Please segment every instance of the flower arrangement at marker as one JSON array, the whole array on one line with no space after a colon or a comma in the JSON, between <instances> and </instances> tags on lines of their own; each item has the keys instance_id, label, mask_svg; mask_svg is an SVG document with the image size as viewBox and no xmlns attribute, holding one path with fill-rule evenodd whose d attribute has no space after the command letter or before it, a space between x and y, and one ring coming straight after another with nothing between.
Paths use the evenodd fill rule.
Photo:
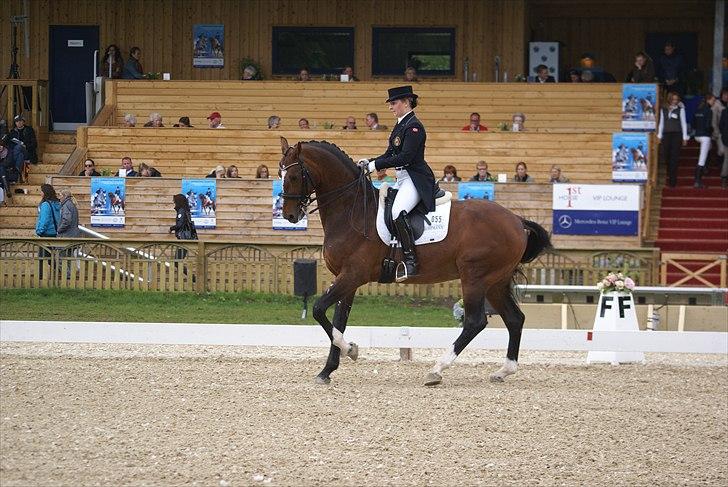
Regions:
<instances>
[{"instance_id":1,"label":"flower arrangement at marker","mask_svg":"<svg viewBox=\"0 0 728 487\"><path fill-rule=\"evenodd\" d=\"M597 289L602 293L613 292L626 292L631 293L635 287L635 283L631 278L626 276L622 272L617 273L611 272L609 274L596 284Z\"/></svg>"}]
</instances>

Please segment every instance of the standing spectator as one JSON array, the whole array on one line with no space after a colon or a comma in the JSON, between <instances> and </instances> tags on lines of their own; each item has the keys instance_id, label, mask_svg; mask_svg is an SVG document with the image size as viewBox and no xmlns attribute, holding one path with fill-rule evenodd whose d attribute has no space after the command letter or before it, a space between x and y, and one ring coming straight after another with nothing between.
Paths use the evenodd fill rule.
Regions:
<instances>
[{"instance_id":1,"label":"standing spectator","mask_svg":"<svg viewBox=\"0 0 728 487\"><path fill-rule=\"evenodd\" d=\"M124 115L124 127L135 127L137 120L135 115L128 113Z\"/></svg>"},{"instance_id":2,"label":"standing spectator","mask_svg":"<svg viewBox=\"0 0 728 487\"><path fill-rule=\"evenodd\" d=\"M9 132L12 139L17 139L21 144L25 152L26 157L25 161L34 164L38 164L37 149L37 141L35 132L33 128L25 124L25 119L21 114L14 117L14 128Z\"/></svg>"},{"instance_id":3,"label":"standing spectator","mask_svg":"<svg viewBox=\"0 0 728 487\"><path fill-rule=\"evenodd\" d=\"M238 168L234 165L230 165L227 170L226 175L227 178L240 178Z\"/></svg>"},{"instance_id":4,"label":"standing spectator","mask_svg":"<svg viewBox=\"0 0 728 487\"><path fill-rule=\"evenodd\" d=\"M728 107L721 112L719 123L719 128L721 136L721 140L727 153L728 151ZM728 189L728 157L724 155L723 163L720 175L721 177L721 185L723 189Z\"/></svg>"},{"instance_id":5,"label":"standing spectator","mask_svg":"<svg viewBox=\"0 0 728 487\"><path fill-rule=\"evenodd\" d=\"M494 179L488 171L488 166L485 160L481 160L477 162L476 167L477 172L474 176L470 178L470 182L471 181L479 182L477 181L483 182L494 181Z\"/></svg>"},{"instance_id":6,"label":"standing spectator","mask_svg":"<svg viewBox=\"0 0 728 487\"><path fill-rule=\"evenodd\" d=\"M457 169L452 165L446 165L443 169L443 177L438 181L443 182L454 182L461 181L461 178L457 176Z\"/></svg>"},{"instance_id":7,"label":"standing spectator","mask_svg":"<svg viewBox=\"0 0 728 487\"><path fill-rule=\"evenodd\" d=\"M366 124L369 129L374 131L387 130L387 126L381 125L379 123L378 115L373 112L366 114L365 121Z\"/></svg>"},{"instance_id":8,"label":"standing spectator","mask_svg":"<svg viewBox=\"0 0 728 487\"><path fill-rule=\"evenodd\" d=\"M139 166L138 175L141 177L162 177L161 173L153 167L142 162Z\"/></svg>"},{"instance_id":9,"label":"standing spectator","mask_svg":"<svg viewBox=\"0 0 728 487\"><path fill-rule=\"evenodd\" d=\"M409 66L405 69L404 74L404 81L407 82L417 82L418 80L416 68Z\"/></svg>"},{"instance_id":10,"label":"standing spectator","mask_svg":"<svg viewBox=\"0 0 728 487\"><path fill-rule=\"evenodd\" d=\"M302 118L298 120L298 125L300 129L306 130L310 129L309 121L305 118Z\"/></svg>"},{"instance_id":11,"label":"standing spectator","mask_svg":"<svg viewBox=\"0 0 728 487\"><path fill-rule=\"evenodd\" d=\"M299 72L297 79L298 81L302 81L306 82L311 80L310 73L308 69L306 68L302 68Z\"/></svg>"},{"instance_id":12,"label":"standing spectator","mask_svg":"<svg viewBox=\"0 0 728 487\"><path fill-rule=\"evenodd\" d=\"M481 118L478 112L474 112L470 114L470 123L462 128L461 130L464 131L477 132L481 132L488 131L488 128L480 123Z\"/></svg>"},{"instance_id":13,"label":"standing spectator","mask_svg":"<svg viewBox=\"0 0 728 487\"><path fill-rule=\"evenodd\" d=\"M512 132L521 132L526 131L525 124L526 118L525 114L521 112L513 113L512 120Z\"/></svg>"},{"instance_id":14,"label":"standing spectator","mask_svg":"<svg viewBox=\"0 0 728 487\"><path fill-rule=\"evenodd\" d=\"M142 66L140 62L141 50L137 47L131 48L129 57L126 62L124 66L123 75L122 74L123 79L144 79L144 71Z\"/></svg>"},{"instance_id":15,"label":"standing spectator","mask_svg":"<svg viewBox=\"0 0 728 487\"><path fill-rule=\"evenodd\" d=\"M80 172L79 176L94 177L101 176L101 174L97 171L95 167L95 163L93 159L87 158L84 162L84 169Z\"/></svg>"},{"instance_id":16,"label":"standing spectator","mask_svg":"<svg viewBox=\"0 0 728 487\"><path fill-rule=\"evenodd\" d=\"M269 171L268 166L260 164L256 169L255 178L260 179L268 179L269 177Z\"/></svg>"},{"instance_id":17,"label":"standing spectator","mask_svg":"<svg viewBox=\"0 0 728 487\"><path fill-rule=\"evenodd\" d=\"M631 83L654 83L655 75L653 63L650 57L645 52L641 51L635 55L634 66L628 73L624 82Z\"/></svg>"},{"instance_id":18,"label":"standing spectator","mask_svg":"<svg viewBox=\"0 0 728 487\"><path fill-rule=\"evenodd\" d=\"M102 61L99 72L103 75L115 79L121 79L124 67L124 62L120 50L116 44L110 44L106 49L102 59Z\"/></svg>"},{"instance_id":19,"label":"standing spectator","mask_svg":"<svg viewBox=\"0 0 728 487\"><path fill-rule=\"evenodd\" d=\"M190 121L189 117L185 116L181 117L180 116L178 123L173 125L173 127L186 128L193 128Z\"/></svg>"},{"instance_id":20,"label":"standing spectator","mask_svg":"<svg viewBox=\"0 0 728 487\"><path fill-rule=\"evenodd\" d=\"M281 123L281 119L278 115L273 115L268 118L268 129L277 129L279 128Z\"/></svg>"},{"instance_id":21,"label":"standing spectator","mask_svg":"<svg viewBox=\"0 0 728 487\"><path fill-rule=\"evenodd\" d=\"M684 147L689 139L687 132L687 126L684 106L677 92L670 92L667 97L667 103L660 108L660 116L657 135L659 143L660 159L668 164L668 178L669 186L673 188L677 185L677 172L681 140Z\"/></svg>"},{"instance_id":22,"label":"standing spectator","mask_svg":"<svg viewBox=\"0 0 728 487\"><path fill-rule=\"evenodd\" d=\"M562 171L559 165L552 165L550 172L550 176L549 183L569 183L570 179L562 175Z\"/></svg>"},{"instance_id":23,"label":"standing spectator","mask_svg":"<svg viewBox=\"0 0 728 487\"><path fill-rule=\"evenodd\" d=\"M555 78L549 74L549 69L545 64L541 64L536 67L536 76L530 76L528 82L539 83L555 83Z\"/></svg>"},{"instance_id":24,"label":"standing spectator","mask_svg":"<svg viewBox=\"0 0 728 487\"><path fill-rule=\"evenodd\" d=\"M208 178L226 178L226 169L223 165L218 165L205 177Z\"/></svg>"},{"instance_id":25,"label":"standing spectator","mask_svg":"<svg viewBox=\"0 0 728 487\"><path fill-rule=\"evenodd\" d=\"M348 77L348 81L360 81L354 76L353 69L351 66L346 66L342 71L341 75L347 75Z\"/></svg>"},{"instance_id":26,"label":"standing spectator","mask_svg":"<svg viewBox=\"0 0 728 487\"><path fill-rule=\"evenodd\" d=\"M711 107L716 101L715 97L711 94L704 97L693 116L691 126L694 131L694 138L700 145L700 150L698 162L695 171L694 188L704 188L702 177L711 144L711 136L713 132L712 125L712 112Z\"/></svg>"},{"instance_id":27,"label":"standing spectator","mask_svg":"<svg viewBox=\"0 0 728 487\"><path fill-rule=\"evenodd\" d=\"M207 118L209 121L209 128L214 129L222 129L226 128L222 125L221 119L221 115L220 113L215 111L210 114Z\"/></svg>"},{"instance_id":28,"label":"standing spectator","mask_svg":"<svg viewBox=\"0 0 728 487\"><path fill-rule=\"evenodd\" d=\"M720 131L720 118L722 113L725 109L722 99L724 98L728 98L728 89L724 88L721 92L721 100L713 98L713 104L711 105L712 117L711 124L713 129L713 133L712 137L716 144L718 159L719 160L718 165L720 165L720 159L722 156L724 166L728 169L728 152L722 141Z\"/></svg>"},{"instance_id":29,"label":"standing spectator","mask_svg":"<svg viewBox=\"0 0 728 487\"><path fill-rule=\"evenodd\" d=\"M77 203L70 190L66 188L61 190L60 222L57 232L59 238L78 238L82 235L79 229L79 220Z\"/></svg>"},{"instance_id":30,"label":"standing spectator","mask_svg":"<svg viewBox=\"0 0 728 487\"><path fill-rule=\"evenodd\" d=\"M569 80L567 81L574 83L578 83L582 81L580 72L576 69L572 69L568 71Z\"/></svg>"},{"instance_id":31,"label":"standing spectator","mask_svg":"<svg viewBox=\"0 0 728 487\"><path fill-rule=\"evenodd\" d=\"M191 214L188 201L184 194L178 193L172 197L176 214L175 224L169 227L169 233L174 233L176 238L179 240L197 240L198 236L196 230ZM184 252L180 255L178 254L177 259L183 259L186 255L186 249L178 249Z\"/></svg>"},{"instance_id":32,"label":"standing spectator","mask_svg":"<svg viewBox=\"0 0 728 487\"><path fill-rule=\"evenodd\" d=\"M160 127L164 127L162 118L161 114L157 112L154 112L149 115L149 121L143 125L145 126L143 127L153 127L157 128Z\"/></svg>"},{"instance_id":33,"label":"standing spectator","mask_svg":"<svg viewBox=\"0 0 728 487\"><path fill-rule=\"evenodd\" d=\"M133 169L133 162L130 156L124 156L121 161L121 167L117 172L115 176L120 177L136 177L140 175ZM122 176L122 171L125 173Z\"/></svg>"},{"instance_id":34,"label":"standing spectator","mask_svg":"<svg viewBox=\"0 0 728 487\"><path fill-rule=\"evenodd\" d=\"M60 213L61 205L55 190L51 184L42 184L40 188L43 196L38 207L38 216L35 229L36 235L40 237L56 237L61 217Z\"/></svg>"},{"instance_id":35,"label":"standing spectator","mask_svg":"<svg viewBox=\"0 0 728 487\"><path fill-rule=\"evenodd\" d=\"M356 121L356 120L353 116L349 116L346 120L346 124L342 127L342 130L357 130Z\"/></svg>"},{"instance_id":36,"label":"standing spectator","mask_svg":"<svg viewBox=\"0 0 728 487\"><path fill-rule=\"evenodd\" d=\"M530 177L527 173L527 167L525 162L521 161L516 164L516 173L514 177L514 182L521 182L530 183L535 181Z\"/></svg>"},{"instance_id":37,"label":"standing spectator","mask_svg":"<svg viewBox=\"0 0 728 487\"><path fill-rule=\"evenodd\" d=\"M683 56L676 52L676 45L671 41L667 41L664 46L663 53L658 59L657 74L660 82L666 85L666 89L670 92L675 92L681 96L684 90L685 62Z\"/></svg>"}]
</instances>

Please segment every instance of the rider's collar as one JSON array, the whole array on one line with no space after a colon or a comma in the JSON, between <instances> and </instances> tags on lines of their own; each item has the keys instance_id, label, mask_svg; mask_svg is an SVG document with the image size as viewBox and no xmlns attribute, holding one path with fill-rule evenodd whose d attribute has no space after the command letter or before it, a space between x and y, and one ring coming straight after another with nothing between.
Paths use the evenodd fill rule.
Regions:
<instances>
[{"instance_id":1,"label":"rider's collar","mask_svg":"<svg viewBox=\"0 0 728 487\"><path fill-rule=\"evenodd\" d=\"M401 117L398 117L397 122L398 124L402 122L402 120L408 116L414 110L411 110L406 113L406 114Z\"/></svg>"}]
</instances>

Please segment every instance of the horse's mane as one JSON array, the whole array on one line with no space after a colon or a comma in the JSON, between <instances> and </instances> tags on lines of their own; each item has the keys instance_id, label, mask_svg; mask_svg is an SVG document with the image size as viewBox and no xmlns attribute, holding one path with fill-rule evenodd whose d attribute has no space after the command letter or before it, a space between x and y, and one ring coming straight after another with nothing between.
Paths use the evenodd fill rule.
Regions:
<instances>
[{"instance_id":1,"label":"horse's mane","mask_svg":"<svg viewBox=\"0 0 728 487\"><path fill-rule=\"evenodd\" d=\"M357 167L352 158L336 145L326 141L318 141L312 140L304 143L314 147L322 149L335 156L354 172L354 175L358 176L360 172Z\"/></svg>"}]
</instances>

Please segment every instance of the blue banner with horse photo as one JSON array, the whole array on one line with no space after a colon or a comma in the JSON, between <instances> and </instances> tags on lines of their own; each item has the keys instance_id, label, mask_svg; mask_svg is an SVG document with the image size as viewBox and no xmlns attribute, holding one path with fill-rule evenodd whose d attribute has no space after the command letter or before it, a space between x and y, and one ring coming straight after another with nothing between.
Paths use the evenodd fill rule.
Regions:
<instances>
[{"instance_id":1,"label":"blue banner with horse photo","mask_svg":"<svg viewBox=\"0 0 728 487\"><path fill-rule=\"evenodd\" d=\"M622 129L634 131L654 131L656 128L656 116L657 84L623 84L622 97Z\"/></svg>"},{"instance_id":2,"label":"blue banner with horse photo","mask_svg":"<svg viewBox=\"0 0 728 487\"><path fill-rule=\"evenodd\" d=\"M307 230L307 224L308 222L307 215L304 215L302 219L296 223L292 223L283 217L283 206L284 202L282 186L282 181L278 179L272 181L272 228L275 230Z\"/></svg>"},{"instance_id":3,"label":"blue banner with horse photo","mask_svg":"<svg viewBox=\"0 0 728 487\"><path fill-rule=\"evenodd\" d=\"M216 180L211 178L205 178L203 179L183 179L181 182L181 192L187 199L193 221L196 228L211 229L216 228Z\"/></svg>"},{"instance_id":4,"label":"blue banner with horse photo","mask_svg":"<svg viewBox=\"0 0 728 487\"><path fill-rule=\"evenodd\" d=\"M460 182L458 185L458 200L477 199L486 199L492 201L495 199L495 184L491 182Z\"/></svg>"},{"instance_id":5,"label":"blue banner with horse photo","mask_svg":"<svg viewBox=\"0 0 728 487\"><path fill-rule=\"evenodd\" d=\"M643 183L647 181L648 173L647 156L649 153L649 145L648 134L644 133L630 133L622 132L620 133L614 133L612 137L612 180L615 182L636 182Z\"/></svg>"},{"instance_id":6,"label":"blue banner with horse photo","mask_svg":"<svg viewBox=\"0 0 728 487\"><path fill-rule=\"evenodd\" d=\"M96 227L124 227L125 223L125 207L126 191L125 187L126 179L119 177L92 177L90 185L90 209L91 213L90 220L91 226Z\"/></svg>"},{"instance_id":7,"label":"blue banner with horse photo","mask_svg":"<svg viewBox=\"0 0 728 487\"><path fill-rule=\"evenodd\" d=\"M224 25L220 24L195 24L193 27L193 67L204 68L222 68L224 65Z\"/></svg>"}]
</instances>

